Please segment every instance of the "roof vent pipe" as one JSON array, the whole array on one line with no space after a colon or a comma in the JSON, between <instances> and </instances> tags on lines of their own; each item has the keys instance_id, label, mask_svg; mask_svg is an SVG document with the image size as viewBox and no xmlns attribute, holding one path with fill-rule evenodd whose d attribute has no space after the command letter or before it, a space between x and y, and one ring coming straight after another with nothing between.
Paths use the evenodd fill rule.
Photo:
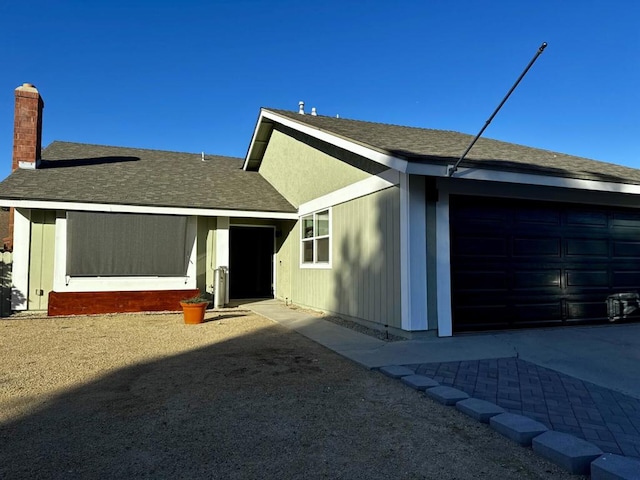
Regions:
<instances>
[{"instance_id":1,"label":"roof vent pipe","mask_svg":"<svg viewBox=\"0 0 640 480\"><path fill-rule=\"evenodd\" d=\"M303 115L305 114L304 107L304 103L305 102L301 101L299 103L299 109L298 113Z\"/></svg>"},{"instance_id":2,"label":"roof vent pipe","mask_svg":"<svg viewBox=\"0 0 640 480\"><path fill-rule=\"evenodd\" d=\"M317 116L317 114L316 107L312 107L311 114L313 116Z\"/></svg>"}]
</instances>

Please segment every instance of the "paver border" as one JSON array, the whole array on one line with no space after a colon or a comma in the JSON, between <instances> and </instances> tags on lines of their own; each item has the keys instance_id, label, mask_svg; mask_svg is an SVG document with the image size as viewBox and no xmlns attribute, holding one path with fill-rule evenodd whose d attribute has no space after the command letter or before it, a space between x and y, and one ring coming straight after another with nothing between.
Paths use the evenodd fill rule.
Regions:
<instances>
[{"instance_id":1,"label":"paver border","mask_svg":"<svg viewBox=\"0 0 640 480\"><path fill-rule=\"evenodd\" d=\"M399 380L406 385L417 390L422 390L420 383L429 383L422 379L431 379L437 386L424 388L424 395L445 406L454 406L460 411L483 423L488 423L496 431L504 435L522 446L531 447L534 452L571 473L591 474L593 480L640 480L640 461L630 457L604 452L596 445L567 433L556 431L525 415L519 415L507 412L494 414L489 406L501 407L490 402L470 396L461 390L440 384L429 376L418 374L409 367L402 365L391 365L378 368L383 374ZM557 440L566 443L574 442L578 445L588 445L594 448L593 453L586 456L591 457L597 453L598 457L585 460L566 459L566 445L558 445ZM483 409L490 409L490 413L482 413Z\"/></svg>"}]
</instances>

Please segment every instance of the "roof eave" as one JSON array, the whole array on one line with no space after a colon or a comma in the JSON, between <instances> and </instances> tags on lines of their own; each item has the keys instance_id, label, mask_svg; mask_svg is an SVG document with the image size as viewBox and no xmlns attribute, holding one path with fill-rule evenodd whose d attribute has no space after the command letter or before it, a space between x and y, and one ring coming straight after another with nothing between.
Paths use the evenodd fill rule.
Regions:
<instances>
[{"instance_id":1,"label":"roof eave","mask_svg":"<svg viewBox=\"0 0 640 480\"><path fill-rule=\"evenodd\" d=\"M288 212L284 211L250 210L219 208L190 207L186 206L161 206L95 203L48 200L37 200L10 198L0 198L0 207L9 207L31 209L60 210L74 210L104 212L135 213L174 215L203 216L209 217L220 216L244 218L258 218L288 220L296 220L298 216L297 210Z\"/></svg>"}]
</instances>

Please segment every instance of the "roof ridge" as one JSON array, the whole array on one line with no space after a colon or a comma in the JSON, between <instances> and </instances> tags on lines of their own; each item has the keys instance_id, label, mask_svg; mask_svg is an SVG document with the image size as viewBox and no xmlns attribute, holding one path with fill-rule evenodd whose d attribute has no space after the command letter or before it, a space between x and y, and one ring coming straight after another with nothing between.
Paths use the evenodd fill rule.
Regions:
<instances>
[{"instance_id":1,"label":"roof ridge","mask_svg":"<svg viewBox=\"0 0 640 480\"><path fill-rule=\"evenodd\" d=\"M336 117L318 114L316 115L311 115L306 113L302 115L297 112L283 109L275 109L266 107L262 107L263 109L277 114L278 113L282 112L295 115L299 115L302 117L319 117L336 120L340 120L365 124L397 127L407 129L436 132L451 133L472 137L473 135L466 133L452 130L448 130L414 126L383 122L376 122L368 120L363 120L345 117Z\"/></svg>"},{"instance_id":2,"label":"roof ridge","mask_svg":"<svg viewBox=\"0 0 640 480\"><path fill-rule=\"evenodd\" d=\"M94 147L114 149L133 150L137 150L149 152L168 153L187 155L201 156L203 152L187 152L172 150L157 149L137 147L100 144L81 142L76 142L60 140L54 140L43 149L44 150L55 144L60 144L75 145L89 147ZM212 153L207 153L205 150L204 154L210 157L226 158L238 160L242 160L242 157L237 157Z\"/></svg>"}]
</instances>

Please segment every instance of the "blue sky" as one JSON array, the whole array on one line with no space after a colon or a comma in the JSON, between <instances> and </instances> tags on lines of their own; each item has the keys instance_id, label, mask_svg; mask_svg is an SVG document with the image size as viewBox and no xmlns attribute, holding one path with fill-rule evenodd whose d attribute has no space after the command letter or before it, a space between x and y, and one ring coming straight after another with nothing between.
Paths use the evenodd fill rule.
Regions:
<instances>
[{"instance_id":1,"label":"blue sky","mask_svg":"<svg viewBox=\"0 0 640 480\"><path fill-rule=\"evenodd\" d=\"M238 156L244 157L261 106L296 110L301 99L320 114L476 134L543 42L549 45L483 136L640 168L640 4L635 0L572 0L470 1L419 0L367 2L350 0L306 2L288 0L130 1L34 0L30 2L0 2L0 155L0 178L10 173L15 88L25 82L36 84L45 101L43 145L58 140Z\"/></svg>"}]
</instances>

